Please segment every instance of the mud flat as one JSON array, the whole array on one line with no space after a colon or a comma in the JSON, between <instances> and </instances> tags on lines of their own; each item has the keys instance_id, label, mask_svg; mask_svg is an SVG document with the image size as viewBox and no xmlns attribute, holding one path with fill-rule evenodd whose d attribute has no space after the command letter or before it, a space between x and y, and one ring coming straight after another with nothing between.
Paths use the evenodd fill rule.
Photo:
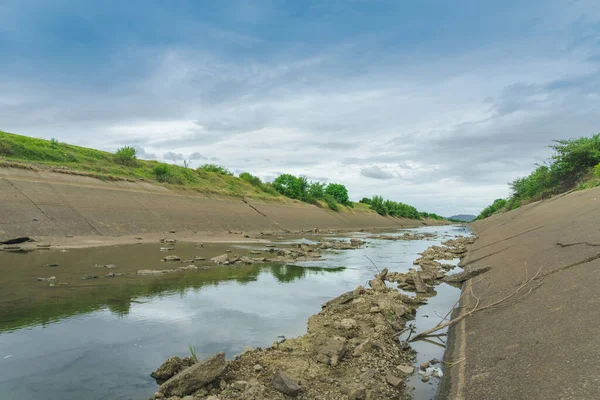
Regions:
<instances>
[{"instance_id":1,"label":"mud flat","mask_svg":"<svg viewBox=\"0 0 600 400\"><path fill-rule=\"evenodd\" d=\"M297 338L274 342L269 348L248 349L231 361L226 360L224 354L220 353L199 362L189 358L171 357L151 374L161 384L153 399L189 400L196 399L225 400L244 399L346 399L355 400L412 398L406 381L418 371L426 383L438 369L430 364L413 366L416 356L408 341L400 340L399 335L411 329L406 327L406 322L413 319L419 305L427 302L427 294L447 276L448 265L438 261L460 258L466 254L466 244L473 243L474 238L459 237L445 242L443 246L430 246L414 263L420 267L405 273L381 271L368 283L323 304L322 311L309 319L307 333ZM415 297L390 286L396 284L405 291L418 292ZM415 240L415 237L407 236L398 240ZM440 363L436 359L431 364Z\"/></svg>"},{"instance_id":2,"label":"mud flat","mask_svg":"<svg viewBox=\"0 0 600 400\"><path fill-rule=\"evenodd\" d=\"M453 326L446 361L453 365L445 377L440 399L599 399L600 351L598 336L600 329L600 229L600 188L565 194L542 202L533 203L516 210L470 224L479 238L469 249L468 256L460 263L467 268L488 266L490 270L464 283L461 310L455 317L479 309Z\"/></svg>"}]
</instances>

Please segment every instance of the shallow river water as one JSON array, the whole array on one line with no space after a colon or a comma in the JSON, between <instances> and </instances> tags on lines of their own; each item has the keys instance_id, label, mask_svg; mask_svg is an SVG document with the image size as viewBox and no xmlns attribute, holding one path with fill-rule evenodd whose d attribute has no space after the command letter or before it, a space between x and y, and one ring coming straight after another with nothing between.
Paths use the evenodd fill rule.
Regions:
<instances>
[{"instance_id":1,"label":"shallow river water","mask_svg":"<svg viewBox=\"0 0 600 400\"><path fill-rule=\"evenodd\" d=\"M189 356L188 346L193 346L200 359L223 350L231 358L248 346L265 347L284 336L293 337L305 333L307 318L321 309L321 304L370 280L377 271L365 256L369 256L379 268L387 267L391 271L408 271L420 251L454 236L469 234L468 228L460 226L414 228L408 231L437 233L437 238L418 241L392 241L368 239L365 247L355 250L325 253L323 259L294 266L269 265L238 267L220 267L204 271L149 277L95 280L87 286L58 288L60 296L53 294L53 288L37 286L30 279L10 281L11 274L52 262L59 263L58 268L37 273L60 277L59 271L83 260L109 260L118 265L129 263L133 269L158 268L147 264L146 258L159 259L158 245L152 247L131 245L114 248L72 250L68 254L50 251L21 254L0 254L0 283L5 292L0 301L0 398L4 400L147 399L156 391L157 385L148 374L172 355ZM435 325L454 303L459 295L459 289L443 284L435 288L439 294L418 310L415 323L419 331ZM410 380L415 399L429 399L435 396L437 379L423 384L417 375ZM442 357L444 348L433 344L421 342L413 345L419 351L418 362ZM175 249L183 254L196 251L179 243ZM353 237L367 236L356 232Z\"/></svg>"}]
</instances>

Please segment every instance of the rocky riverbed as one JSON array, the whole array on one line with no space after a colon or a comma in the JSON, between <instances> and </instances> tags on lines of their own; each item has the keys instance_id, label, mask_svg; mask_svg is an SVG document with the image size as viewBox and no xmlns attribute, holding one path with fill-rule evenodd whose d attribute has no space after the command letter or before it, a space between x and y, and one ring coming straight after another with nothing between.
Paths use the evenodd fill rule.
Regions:
<instances>
[{"instance_id":1,"label":"rocky riverbed","mask_svg":"<svg viewBox=\"0 0 600 400\"><path fill-rule=\"evenodd\" d=\"M283 399L291 397L302 399L345 399L354 400L411 398L405 381L414 371L415 353L409 343L400 341L398 337L405 329L406 323L413 318L418 306L427 301L424 295L447 277L448 265L439 261L461 258L466 254L466 246L474 242L475 237L459 237L445 242L440 246L430 246L414 263L420 267L406 273L390 272L385 268L367 283L324 304L321 311L309 318L307 333L300 337L275 342L268 348L248 349L229 362L221 352L199 363L192 359L170 358L152 374L160 385L153 399L186 400L199 399L222 400L245 399ZM299 244L298 258L305 257L324 245L320 244L304 248ZM412 296L390 287L393 282L404 291L414 291L418 295Z\"/></svg>"}]
</instances>

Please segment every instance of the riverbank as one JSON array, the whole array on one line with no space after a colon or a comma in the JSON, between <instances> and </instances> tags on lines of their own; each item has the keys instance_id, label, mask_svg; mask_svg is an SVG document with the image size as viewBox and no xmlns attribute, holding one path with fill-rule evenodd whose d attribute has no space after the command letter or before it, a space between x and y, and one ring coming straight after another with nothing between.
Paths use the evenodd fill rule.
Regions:
<instances>
[{"instance_id":1,"label":"riverbank","mask_svg":"<svg viewBox=\"0 0 600 400\"><path fill-rule=\"evenodd\" d=\"M600 188L560 195L548 200L529 204L513 211L493 216L470 225L479 238L469 249L468 255L461 264L466 267L489 266L490 270L483 275L464 284L460 315L476 309L490 308L474 312L454 326L446 359L450 366L440 395L442 399L583 399L600 398L599 374L600 350L597 334L600 330L600 302L597 290L600 285L600 207Z\"/></svg>"},{"instance_id":2,"label":"riverbank","mask_svg":"<svg viewBox=\"0 0 600 400\"><path fill-rule=\"evenodd\" d=\"M406 219L382 216L369 209L358 207L337 212L288 199L273 201L212 195L161 186L141 181L105 181L91 177L15 168L0 168L0 225L0 242L23 236L34 237L38 242L63 247L86 247L154 241L170 234L177 240L226 242L245 241L245 235L259 235L263 233L292 232L298 233L317 230L350 231L414 227L447 224L447 221Z\"/></svg>"}]
</instances>

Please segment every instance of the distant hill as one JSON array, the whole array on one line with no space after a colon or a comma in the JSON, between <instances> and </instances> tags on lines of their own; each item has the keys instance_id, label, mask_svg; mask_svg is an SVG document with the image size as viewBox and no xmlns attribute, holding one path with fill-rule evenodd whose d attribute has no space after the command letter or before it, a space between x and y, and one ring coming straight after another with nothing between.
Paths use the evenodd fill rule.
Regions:
<instances>
[{"instance_id":1,"label":"distant hill","mask_svg":"<svg viewBox=\"0 0 600 400\"><path fill-rule=\"evenodd\" d=\"M462 214L456 215L455 215L448 218L462 221L466 222L470 222L474 220L476 217L475 215Z\"/></svg>"}]
</instances>

